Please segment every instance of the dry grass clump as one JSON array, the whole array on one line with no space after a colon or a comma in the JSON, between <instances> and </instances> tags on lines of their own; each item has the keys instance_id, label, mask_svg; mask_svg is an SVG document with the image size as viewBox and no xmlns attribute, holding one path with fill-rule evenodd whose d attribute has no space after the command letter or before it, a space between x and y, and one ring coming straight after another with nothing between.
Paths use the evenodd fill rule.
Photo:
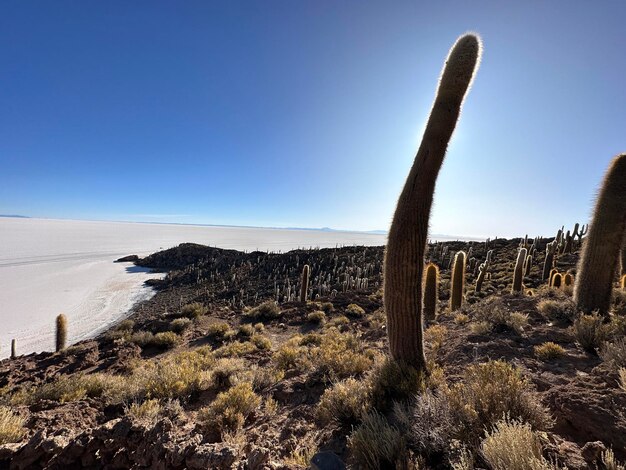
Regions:
<instances>
[{"instance_id":1,"label":"dry grass clump","mask_svg":"<svg viewBox=\"0 0 626 470\"><path fill-rule=\"evenodd\" d=\"M620 382L620 388L625 391L626 391L626 368L623 367L618 370L618 371Z\"/></svg>"},{"instance_id":2,"label":"dry grass clump","mask_svg":"<svg viewBox=\"0 0 626 470\"><path fill-rule=\"evenodd\" d=\"M552 320L559 321L570 322L574 320L578 313L575 303L570 299L555 300L551 299L546 299L539 302L537 306L538 311L546 317Z\"/></svg>"},{"instance_id":3,"label":"dry grass clump","mask_svg":"<svg viewBox=\"0 0 626 470\"><path fill-rule=\"evenodd\" d=\"M365 316L365 311L363 308L356 304L353 303L348 305L346 309L346 313L347 315L359 318Z\"/></svg>"},{"instance_id":4,"label":"dry grass clump","mask_svg":"<svg viewBox=\"0 0 626 470\"><path fill-rule=\"evenodd\" d=\"M218 390L221 390L229 388L248 377L248 369L244 360L239 358L219 358L213 366L210 371L208 380L212 387Z\"/></svg>"},{"instance_id":5,"label":"dry grass clump","mask_svg":"<svg viewBox=\"0 0 626 470\"><path fill-rule=\"evenodd\" d=\"M334 310L334 306L332 302L321 302L320 305L321 310L328 314L332 312Z\"/></svg>"},{"instance_id":6,"label":"dry grass clump","mask_svg":"<svg viewBox=\"0 0 626 470\"><path fill-rule=\"evenodd\" d=\"M271 320L280 317L280 310L278 306L275 301L269 300L262 303L256 307L247 312L246 311L246 316L253 319L260 320Z\"/></svg>"},{"instance_id":7,"label":"dry grass clump","mask_svg":"<svg viewBox=\"0 0 626 470\"><path fill-rule=\"evenodd\" d=\"M492 470L558 470L559 468L546 460L542 455L542 448L539 438L529 424L513 420L500 420L495 424L492 432L487 434L481 445L482 454Z\"/></svg>"},{"instance_id":8,"label":"dry grass clump","mask_svg":"<svg viewBox=\"0 0 626 470\"><path fill-rule=\"evenodd\" d=\"M610 365L613 370L618 370L619 368L626 367L626 337L622 337L611 343L605 343L599 352L599 354L603 361Z\"/></svg>"},{"instance_id":9,"label":"dry grass clump","mask_svg":"<svg viewBox=\"0 0 626 470\"><path fill-rule=\"evenodd\" d=\"M395 361L389 357L377 363L368 375L367 379L371 386L372 403L375 408L384 412L392 409L394 401L406 401L412 398L417 394L423 391L426 387L424 375L411 366Z\"/></svg>"},{"instance_id":10,"label":"dry grass clump","mask_svg":"<svg viewBox=\"0 0 626 470\"><path fill-rule=\"evenodd\" d=\"M612 313L616 315L620 315L622 316L626 315L626 290L618 289L614 289L612 299Z\"/></svg>"},{"instance_id":11,"label":"dry grass clump","mask_svg":"<svg viewBox=\"0 0 626 470\"><path fill-rule=\"evenodd\" d=\"M268 366L263 367L257 367L252 369L252 383L254 391L265 391L275 385L284 378L284 371L279 369Z\"/></svg>"},{"instance_id":12,"label":"dry grass clump","mask_svg":"<svg viewBox=\"0 0 626 470\"><path fill-rule=\"evenodd\" d=\"M326 320L326 314L324 311L320 310L315 310L317 311L310 312L307 316L307 321L312 323L319 324L324 324Z\"/></svg>"},{"instance_id":13,"label":"dry grass clump","mask_svg":"<svg viewBox=\"0 0 626 470\"><path fill-rule=\"evenodd\" d=\"M603 463L606 470L626 470L626 466L615 459L614 453L612 449L606 449L602 454L601 458Z\"/></svg>"},{"instance_id":14,"label":"dry grass clump","mask_svg":"<svg viewBox=\"0 0 626 470\"><path fill-rule=\"evenodd\" d=\"M12 411L9 407L4 406L0 406L0 445L9 443L18 442L25 436L27 431L25 425L26 420Z\"/></svg>"},{"instance_id":15,"label":"dry grass clump","mask_svg":"<svg viewBox=\"0 0 626 470\"><path fill-rule=\"evenodd\" d=\"M320 344L309 349L308 353L309 361L313 366L316 373L326 376L332 380L338 380L352 376L359 376L371 368L374 362L374 355L372 351L368 351L357 337L348 333L343 334L333 328L322 335L322 339Z\"/></svg>"},{"instance_id":16,"label":"dry grass clump","mask_svg":"<svg viewBox=\"0 0 626 470\"><path fill-rule=\"evenodd\" d=\"M408 452L403 434L398 428L389 424L385 417L375 412L364 414L362 422L352 433L348 439L348 447L356 468L367 470L376 470L386 468L402 468L406 467L405 463L408 459Z\"/></svg>"},{"instance_id":17,"label":"dry grass clump","mask_svg":"<svg viewBox=\"0 0 626 470\"><path fill-rule=\"evenodd\" d=\"M101 373L72 376L62 375L52 382L46 383L34 389L27 401L31 403L43 400L56 401L62 403L75 401L83 399L87 397L96 398L104 396L112 399L116 397L120 391L124 389L125 377Z\"/></svg>"},{"instance_id":18,"label":"dry grass clump","mask_svg":"<svg viewBox=\"0 0 626 470\"><path fill-rule=\"evenodd\" d=\"M477 442L484 429L489 429L505 415L527 422L535 429L545 429L552 425L552 419L548 411L541 403L531 383L522 374L520 370L504 361L497 360L469 366L463 375L463 381L452 386L446 391L454 417L460 424L458 436L464 442Z\"/></svg>"},{"instance_id":19,"label":"dry grass clump","mask_svg":"<svg viewBox=\"0 0 626 470\"><path fill-rule=\"evenodd\" d=\"M206 334L210 337L220 340L224 338L227 334L227 332L231 329L228 323L222 321L218 321L212 323L208 325Z\"/></svg>"},{"instance_id":20,"label":"dry grass clump","mask_svg":"<svg viewBox=\"0 0 626 470\"><path fill-rule=\"evenodd\" d=\"M240 336L247 337L251 337L255 332L255 330L253 326L249 324L242 324L238 329L238 333Z\"/></svg>"},{"instance_id":21,"label":"dry grass clump","mask_svg":"<svg viewBox=\"0 0 626 470\"><path fill-rule=\"evenodd\" d=\"M394 411L397 419L399 415L404 415L405 428L407 428L410 447L420 454L435 459L447 453L456 430L456 424L453 420L450 405L446 395L428 390L417 397L413 406L407 407L395 406Z\"/></svg>"},{"instance_id":22,"label":"dry grass clump","mask_svg":"<svg viewBox=\"0 0 626 470\"><path fill-rule=\"evenodd\" d=\"M544 342L543 344L535 346L534 349L535 356L540 359L546 361L560 358L566 355L565 349L561 346L553 342Z\"/></svg>"},{"instance_id":23,"label":"dry grass clump","mask_svg":"<svg viewBox=\"0 0 626 470\"><path fill-rule=\"evenodd\" d=\"M196 302L184 305L181 310L181 314L189 318L198 318L201 316L207 314L208 310L201 302Z\"/></svg>"},{"instance_id":24,"label":"dry grass clump","mask_svg":"<svg viewBox=\"0 0 626 470\"><path fill-rule=\"evenodd\" d=\"M191 326L193 322L188 318L183 318L185 317L181 318L178 318L173 320L170 324L170 328L173 332L178 333L182 333L191 327Z\"/></svg>"},{"instance_id":25,"label":"dry grass clump","mask_svg":"<svg viewBox=\"0 0 626 470\"><path fill-rule=\"evenodd\" d=\"M141 347L141 348L154 347L161 349L170 349L179 344L181 340L180 336L172 331L162 332L155 334L145 331L140 331L135 333L130 337L129 341Z\"/></svg>"},{"instance_id":26,"label":"dry grass clump","mask_svg":"<svg viewBox=\"0 0 626 470\"><path fill-rule=\"evenodd\" d=\"M150 399L142 402L143 403L134 402L125 408L125 414L130 417L133 421L150 423L156 421L161 412L161 404L159 400L155 399Z\"/></svg>"},{"instance_id":27,"label":"dry grass clump","mask_svg":"<svg viewBox=\"0 0 626 470\"><path fill-rule=\"evenodd\" d=\"M235 341L224 345L214 351L215 357L239 357L244 356L253 352L257 350L257 347L253 343L249 341L243 342Z\"/></svg>"},{"instance_id":28,"label":"dry grass clump","mask_svg":"<svg viewBox=\"0 0 626 470\"><path fill-rule=\"evenodd\" d=\"M370 388L367 381L359 380L353 378L349 378L335 384L330 388L326 389L317 406L316 413L318 420L324 425L334 423L343 426L348 426L356 424L360 421L363 413L368 410L370 399Z\"/></svg>"},{"instance_id":29,"label":"dry grass clump","mask_svg":"<svg viewBox=\"0 0 626 470\"><path fill-rule=\"evenodd\" d=\"M305 360L306 360L304 348L295 344L293 340L289 340L278 348L278 350L273 354L272 359L276 366L277 367L282 370L289 370L294 368Z\"/></svg>"},{"instance_id":30,"label":"dry grass clump","mask_svg":"<svg viewBox=\"0 0 626 470\"><path fill-rule=\"evenodd\" d=\"M272 344L271 340L267 337L263 335L260 334L256 334L251 337L250 342L259 350L269 350L272 348Z\"/></svg>"},{"instance_id":31,"label":"dry grass clump","mask_svg":"<svg viewBox=\"0 0 626 470\"><path fill-rule=\"evenodd\" d=\"M253 390L252 385L248 382L243 382L236 385L224 392L219 393L214 401L208 406L201 409L198 413L198 419L203 425L211 427L216 426L223 432L228 431L236 431L244 425L246 419L258 408L261 403L261 399Z\"/></svg>"},{"instance_id":32,"label":"dry grass clump","mask_svg":"<svg viewBox=\"0 0 626 470\"><path fill-rule=\"evenodd\" d=\"M528 316L518 312L511 312L501 299L492 297L481 301L471 306L470 310L477 322L482 325L481 331L485 331L488 323L490 330L511 331L521 334L528 323Z\"/></svg>"},{"instance_id":33,"label":"dry grass clump","mask_svg":"<svg viewBox=\"0 0 626 470\"><path fill-rule=\"evenodd\" d=\"M424 338L426 342L430 344L433 351L437 351L443 344L443 343L448 331L446 327L442 325L433 325L425 330L424 334Z\"/></svg>"},{"instance_id":34,"label":"dry grass clump","mask_svg":"<svg viewBox=\"0 0 626 470\"><path fill-rule=\"evenodd\" d=\"M470 317L467 315L462 313L458 313L456 314L455 314L453 319L456 324L458 325L462 325L466 324L470 321Z\"/></svg>"},{"instance_id":35,"label":"dry grass clump","mask_svg":"<svg viewBox=\"0 0 626 470\"><path fill-rule=\"evenodd\" d=\"M110 341L121 339L127 340L131 337L134 326L134 321L127 319L122 321L114 328L110 330L105 333L105 338Z\"/></svg>"},{"instance_id":36,"label":"dry grass clump","mask_svg":"<svg viewBox=\"0 0 626 470\"><path fill-rule=\"evenodd\" d=\"M325 326L330 329L331 328L336 328L342 331L347 328L347 327L350 323L350 321L346 316L342 315L341 315L331 319Z\"/></svg>"},{"instance_id":37,"label":"dry grass clump","mask_svg":"<svg viewBox=\"0 0 626 470\"><path fill-rule=\"evenodd\" d=\"M597 349L610 337L611 331L611 326L604 323L604 318L598 314L589 315L581 314L574 322L572 326L573 333L580 346L586 351L595 354Z\"/></svg>"}]
</instances>

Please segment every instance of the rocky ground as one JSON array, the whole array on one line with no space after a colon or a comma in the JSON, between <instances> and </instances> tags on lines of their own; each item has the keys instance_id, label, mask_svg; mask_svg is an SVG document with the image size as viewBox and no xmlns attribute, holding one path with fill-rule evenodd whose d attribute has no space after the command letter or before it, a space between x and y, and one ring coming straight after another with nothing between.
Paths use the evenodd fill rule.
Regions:
<instances>
[{"instance_id":1,"label":"rocky ground","mask_svg":"<svg viewBox=\"0 0 626 470\"><path fill-rule=\"evenodd\" d=\"M620 367L626 367L626 297L617 290L610 319L579 315L571 301L571 287L550 288L542 275L547 239L535 239L535 253L521 293L511 293L513 270L521 240L494 240L485 243L458 242L430 245L428 258L440 266L439 312L436 320L424 328L431 375L418 377L389 365L381 287L383 246L291 251L285 254L247 253L187 244L135 261L140 265L167 272L165 279L151 282L158 291L153 298L136 306L126 320L94 340L84 341L59 352L22 356L0 362L0 468L133 468L192 469L219 468L264 469L321 468L498 468L489 457L487 432L508 412L510 423L528 422L537 445L537 468L610 469L606 449L612 449L617 459L626 459L626 391L620 385ZM451 313L449 306L451 258L459 249L469 253L463 307ZM574 275L580 244L574 244L572 252L556 255L556 269ZM476 291L476 277L489 249L494 257L480 293ZM311 269L307 302L299 302L303 265ZM383 450L386 435L394 436L392 450Z\"/></svg>"}]
</instances>

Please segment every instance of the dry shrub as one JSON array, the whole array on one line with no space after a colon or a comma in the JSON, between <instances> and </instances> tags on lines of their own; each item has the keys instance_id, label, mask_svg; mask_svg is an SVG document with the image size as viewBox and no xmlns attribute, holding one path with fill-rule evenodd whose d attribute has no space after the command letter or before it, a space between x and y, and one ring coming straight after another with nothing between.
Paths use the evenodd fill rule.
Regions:
<instances>
[{"instance_id":1,"label":"dry shrub","mask_svg":"<svg viewBox=\"0 0 626 470\"><path fill-rule=\"evenodd\" d=\"M569 322L573 321L578 312L575 303L570 299L553 300L549 299L547 300L543 300L538 303L537 308L540 313L551 320Z\"/></svg>"},{"instance_id":2,"label":"dry shrub","mask_svg":"<svg viewBox=\"0 0 626 470\"><path fill-rule=\"evenodd\" d=\"M320 345L312 347L309 351L309 361L314 367L316 373L327 376L332 380L338 380L352 376L357 376L361 375L372 367L374 357L372 353L366 351L360 340L355 336L349 333L343 334L332 328L323 335Z\"/></svg>"},{"instance_id":3,"label":"dry shrub","mask_svg":"<svg viewBox=\"0 0 626 470\"><path fill-rule=\"evenodd\" d=\"M342 315L331 319L325 326L328 328L332 328L333 327L337 328L341 330L346 329L350 323L350 320L345 316Z\"/></svg>"},{"instance_id":4,"label":"dry shrub","mask_svg":"<svg viewBox=\"0 0 626 470\"><path fill-rule=\"evenodd\" d=\"M372 404L377 410L384 412L392 409L394 401L407 401L425 389L425 379L423 374L411 366L394 360L389 357L377 362L377 363L368 375L367 380L371 386Z\"/></svg>"},{"instance_id":5,"label":"dry shrub","mask_svg":"<svg viewBox=\"0 0 626 470\"><path fill-rule=\"evenodd\" d=\"M272 344L271 340L267 337L263 335L259 334L255 334L251 337L250 341L257 349L262 350L270 350L272 346Z\"/></svg>"},{"instance_id":6,"label":"dry shrub","mask_svg":"<svg viewBox=\"0 0 626 470\"><path fill-rule=\"evenodd\" d=\"M134 402L129 406L125 408L125 414L131 418L134 421L145 423L154 423L161 413L161 405L158 399L150 399L140 403Z\"/></svg>"},{"instance_id":7,"label":"dry shrub","mask_svg":"<svg viewBox=\"0 0 626 470\"><path fill-rule=\"evenodd\" d=\"M613 370L618 370L619 368L626 367L626 337L622 337L611 343L605 343L601 349L599 354L603 361L607 363Z\"/></svg>"},{"instance_id":8,"label":"dry shrub","mask_svg":"<svg viewBox=\"0 0 626 470\"><path fill-rule=\"evenodd\" d=\"M310 312L307 316L307 321L312 323L319 324L324 324L326 320L326 314L325 312L320 310L315 310L317 311Z\"/></svg>"},{"instance_id":9,"label":"dry shrub","mask_svg":"<svg viewBox=\"0 0 626 470\"><path fill-rule=\"evenodd\" d=\"M462 313L458 313L456 314L455 314L453 319L456 324L459 325L463 325L469 322L471 318L467 315Z\"/></svg>"},{"instance_id":10,"label":"dry shrub","mask_svg":"<svg viewBox=\"0 0 626 470\"><path fill-rule=\"evenodd\" d=\"M572 326L573 333L580 346L586 351L595 354L597 349L609 338L611 331L610 325L604 323L604 318L598 314L588 315L582 314L574 322Z\"/></svg>"},{"instance_id":11,"label":"dry shrub","mask_svg":"<svg viewBox=\"0 0 626 470\"><path fill-rule=\"evenodd\" d=\"M0 445L9 443L18 442L25 436L27 431L24 425L25 425L26 420L12 411L9 407L4 406L0 406Z\"/></svg>"},{"instance_id":12,"label":"dry shrub","mask_svg":"<svg viewBox=\"0 0 626 470\"><path fill-rule=\"evenodd\" d=\"M448 331L446 327L442 325L433 325L425 330L424 334L424 338L426 342L430 344L433 351L435 352L440 349L443 343Z\"/></svg>"},{"instance_id":13,"label":"dry shrub","mask_svg":"<svg viewBox=\"0 0 626 470\"><path fill-rule=\"evenodd\" d=\"M254 328L252 325L248 324L242 324L238 329L238 333L240 336L247 337L251 337L255 332Z\"/></svg>"},{"instance_id":14,"label":"dry shrub","mask_svg":"<svg viewBox=\"0 0 626 470\"><path fill-rule=\"evenodd\" d=\"M194 302L186 305L182 307L181 311L182 315L183 315L189 318L197 318L201 316L206 314L208 310L202 303L198 302Z\"/></svg>"},{"instance_id":15,"label":"dry shrub","mask_svg":"<svg viewBox=\"0 0 626 470\"><path fill-rule=\"evenodd\" d=\"M324 425L334 423L343 426L347 426L357 424L361 419L362 414L368 409L370 398L370 389L369 385L366 381L349 378L335 384L330 388L326 389L317 406L316 413L318 420Z\"/></svg>"},{"instance_id":16,"label":"dry shrub","mask_svg":"<svg viewBox=\"0 0 626 470\"><path fill-rule=\"evenodd\" d=\"M160 332L154 335L154 337L150 345L158 348L165 349L170 349L180 343L181 337L177 334L171 331L167 332Z\"/></svg>"},{"instance_id":17,"label":"dry shrub","mask_svg":"<svg viewBox=\"0 0 626 470\"><path fill-rule=\"evenodd\" d=\"M615 459L614 453L612 449L606 449L602 454L602 462L604 465L606 470L626 470L626 466Z\"/></svg>"},{"instance_id":18,"label":"dry shrub","mask_svg":"<svg viewBox=\"0 0 626 470\"><path fill-rule=\"evenodd\" d=\"M625 391L626 391L626 368L620 368L618 372L620 380L620 388Z\"/></svg>"},{"instance_id":19,"label":"dry shrub","mask_svg":"<svg viewBox=\"0 0 626 470\"><path fill-rule=\"evenodd\" d=\"M487 434L481 445L482 454L492 470L558 470L558 467L547 461L542 455L542 448L538 437L529 424L513 420L501 420L496 423L492 432Z\"/></svg>"},{"instance_id":20,"label":"dry shrub","mask_svg":"<svg viewBox=\"0 0 626 470\"><path fill-rule=\"evenodd\" d=\"M278 306L275 301L269 300L265 302L245 313L247 317L261 321L266 320L271 320L280 317L280 310Z\"/></svg>"},{"instance_id":21,"label":"dry shrub","mask_svg":"<svg viewBox=\"0 0 626 470\"><path fill-rule=\"evenodd\" d=\"M346 313L347 315L359 318L364 316L365 314L365 310L360 306L356 304L353 303L348 305L346 309Z\"/></svg>"},{"instance_id":22,"label":"dry shrub","mask_svg":"<svg viewBox=\"0 0 626 470\"><path fill-rule=\"evenodd\" d=\"M490 297L471 306L470 310L473 314L476 320L480 323L488 323L491 327L491 329L508 331L512 331L518 334L522 333L524 328L528 323L528 319L527 315L517 312L511 312L500 298Z\"/></svg>"},{"instance_id":23,"label":"dry shrub","mask_svg":"<svg viewBox=\"0 0 626 470\"><path fill-rule=\"evenodd\" d=\"M259 406L261 402L261 398L253 391L252 385L248 382L243 382L236 385L224 392L219 393L214 401L208 406L201 409L198 414L198 418L201 423L208 427L217 426L222 432L227 431L236 431L242 427L247 417L255 411Z\"/></svg>"},{"instance_id":24,"label":"dry shrub","mask_svg":"<svg viewBox=\"0 0 626 470\"><path fill-rule=\"evenodd\" d=\"M192 321L188 318L180 318L173 320L170 324L170 329L176 333L181 333L191 327L192 323Z\"/></svg>"},{"instance_id":25,"label":"dry shrub","mask_svg":"<svg viewBox=\"0 0 626 470\"><path fill-rule=\"evenodd\" d=\"M282 370L273 368L269 366L265 366L263 367L256 367L252 369L252 383L255 391L266 391L284 378L284 371Z\"/></svg>"},{"instance_id":26,"label":"dry shrub","mask_svg":"<svg viewBox=\"0 0 626 470\"><path fill-rule=\"evenodd\" d=\"M625 316L626 314L626 290L618 289L614 289L612 299L612 313L616 315Z\"/></svg>"},{"instance_id":27,"label":"dry shrub","mask_svg":"<svg viewBox=\"0 0 626 470\"><path fill-rule=\"evenodd\" d=\"M211 323L208 326L206 335L218 339L223 339L229 330L230 328L229 324L225 322L221 321Z\"/></svg>"},{"instance_id":28,"label":"dry shrub","mask_svg":"<svg viewBox=\"0 0 626 470\"><path fill-rule=\"evenodd\" d=\"M220 390L226 389L231 387L237 383L248 377L248 369L244 360L239 358L219 358L210 371L209 376L209 382L211 387Z\"/></svg>"},{"instance_id":29,"label":"dry shrub","mask_svg":"<svg viewBox=\"0 0 626 470\"><path fill-rule=\"evenodd\" d=\"M356 468L367 470L375 470L387 468L405 468L404 462L408 461L408 451L403 434L395 427L390 425L384 417L376 412L364 414L362 422L352 433L348 439L348 447Z\"/></svg>"},{"instance_id":30,"label":"dry shrub","mask_svg":"<svg viewBox=\"0 0 626 470\"><path fill-rule=\"evenodd\" d=\"M243 342L235 341L224 345L214 351L215 357L240 357L251 353L257 350L257 347L253 343L249 341Z\"/></svg>"},{"instance_id":31,"label":"dry shrub","mask_svg":"<svg viewBox=\"0 0 626 470\"><path fill-rule=\"evenodd\" d=\"M534 352L537 357L538 358L545 361L560 358L566 355L565 349L559 345L553 342L545 342L544 344L538 345L534 347Z\"/></svg>"},{"instance_id":32,"label":"dry shrub","mask_svg":"<svg viewBox=\"0 0 626 470\"><path fill-rule=\"evenodd\" d=\"M454 435L456 426L453 420L449 402L447 396L443 394L437 394L427 389L422 395L418 396L409 416L409 446L421 455L431 457L441 456L447 453Z\"/></svg>"},{"instance_id":33,"label":"dry shrub","mask_svg":"<svg viewBox=\"0 0 626 470\"><path fill-rule=\"evenodd\" d=\"M527 422L535 429L545 429L552 425L552 420L548 411L541 403L532 385L517 368L504 361L490 361L482 364L470 365L463 374L463 381L452 386L447 391L453 415L459 424L459 438L466 442L477 442L484 429L489 429L505 415Z\"/></svg>"},{"instance_id":34,"label":"dry shrub","mask_svg":"<svg viewBox=\"0 0 626 470\"><path fill-rule=\"evenodd\" d=\"M112 391L115 396L117 390L123 390L125 387L125 378L121 376L111 375L103 373L97 373L93 374L70 376L64 375L51 382L42 385L34 390L30 398L30 402L45 400L57 401L61 403L76 401L88 397L92 398L107 397Z\"/></svg>"},{"instance_id":35,"label":"dry shrub","mask_svg":"<svg viewBox=\"0 0 626 470\"><path fill-rule=\"evenodd\" d=\"M304 357L304 348L291 344L285 343L273 354L272 359L276 366L277 367L282 370L288 370L296 368L300 364L301 364Z\"/></svg>"}]
</instances>

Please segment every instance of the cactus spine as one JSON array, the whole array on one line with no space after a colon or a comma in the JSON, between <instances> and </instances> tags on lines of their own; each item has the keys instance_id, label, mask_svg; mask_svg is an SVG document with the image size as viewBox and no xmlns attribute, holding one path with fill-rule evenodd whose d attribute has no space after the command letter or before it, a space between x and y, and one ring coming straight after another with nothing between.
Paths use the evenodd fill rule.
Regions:
<instances>
[{"instance_id":1,"label":"cactus spine","mask_svg":"<svg viewBox=\"0 0 626 470\"><path fill-rule=\"evenodd\" d=\"M59 314L56 318L56 352L62 351L66 347L67 335L67 320L65 314Z\"/></svg>"},{"instance_id":2,"label":"cactus spine","mask_svg":"<svg viewBox=\"0 0 626 470\"><path fill-rule=\"evenodd\" d=\"M17 357L16 352L16 339L12 339L11 344L11 354L10 358L13 359L14 359Z\"/></svg>"},{"instance_id":3,"label":"cactus spine","mask_svg":"<svg viewBox=\"0 0 626 470\"><path fill-rule=\"evenodd\" d=\"M431 322L435 320L437 312L439 278L439 269L437 265L433 263L429 263L426 267L425 273L423 301L424 314L425 320Z\"/></svg>"},{"instance_id":4,"label":"cactus spine","mask_svg":"<svg viewBox=\"0 0 626 470\"><path fill-rule=\"evenodd\" d=\"M585 312L592 312L597 309L601 314L607 314L610 306L612 288L617 266L619 262L619 255L626 232L626 154L622 154L615 157L609 167L604 178L600 192L597 199L593 217L579 261L574 291L574 299L578 307Z\"/></svg>"},{"instance_id":5,"label":"cactus spine","mask_svg":"<svg viewBox=\"0 0 626 470\"><path fill-rule=\"evenodd\" d=\"M454 311L460 308L463 300L466 262L466 255L463 251L459 251L454 258L454 266L452 274L451 283L450 311Z\"/></svg>"},{"instance_id":6,"label":"cactus spine","mask_svg":"<svg viewBox=\"0 0 626 470\"><path fill-rule=\"evenodd\" d=\"M436 179L444 159L448 143L456 125L465 95L472 81L479 62L481 47L479 37L469 34L458 39L450 51L441 75L437 92L421 143L399 199L389 232L384 264L384 303L386 312L390 351L393 358L406 363L421 371L427 368L423 349L422 288L425 246L427 239L429 219Z\"/></svg>"},{"instance_id":7,"label":"cactus spine","mask_svg":"<svg viewBox=\"0 0 626 470\"><path fill-rule=\"evenodd\" d=\"M301 302L306 302L307 298L309 281L310 269L309 265L307 264L308 265L304 265L302 273L300 299Z\"/></svg>"},{"instance_id":8,"label":"cactus spine","mask_svg":"<svg viewBox=\"0 0 626 470\"><path fill-rule=\"evenodd\" d=\"M521 292L522 288L522 284L524 272L524 264L526 260L527 252L527 248L521 248L519 251L516 263L514 270L514 276L513 280L512 293L517 293Z\"/></svg>"}]
</instances>

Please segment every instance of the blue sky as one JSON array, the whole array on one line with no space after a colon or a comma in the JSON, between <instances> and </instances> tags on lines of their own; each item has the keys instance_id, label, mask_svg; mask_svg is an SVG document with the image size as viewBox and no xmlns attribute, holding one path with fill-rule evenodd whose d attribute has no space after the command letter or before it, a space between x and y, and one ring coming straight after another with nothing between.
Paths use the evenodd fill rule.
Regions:
<instances>
[{"instance_id":1,"label":"blue sky","mask_svg":"<svg viewBox=\"0 0 626 470\"><path fill-rule=\"evenodd\" d=\"M431 229L435 233L481 236L551 235L560 225L587 221L599 180L613 155L626 151L626 29L626 3L621 1L436 2L340 1L106 1L57 1L53 2L5 1L0 6L0 212L41 217L273 226L328 227L363 230L387 229L425 124L445 55L457 36L468 30L479 32L484 42L483 60L438 179Z\"/></svg>"}]
</instances>

